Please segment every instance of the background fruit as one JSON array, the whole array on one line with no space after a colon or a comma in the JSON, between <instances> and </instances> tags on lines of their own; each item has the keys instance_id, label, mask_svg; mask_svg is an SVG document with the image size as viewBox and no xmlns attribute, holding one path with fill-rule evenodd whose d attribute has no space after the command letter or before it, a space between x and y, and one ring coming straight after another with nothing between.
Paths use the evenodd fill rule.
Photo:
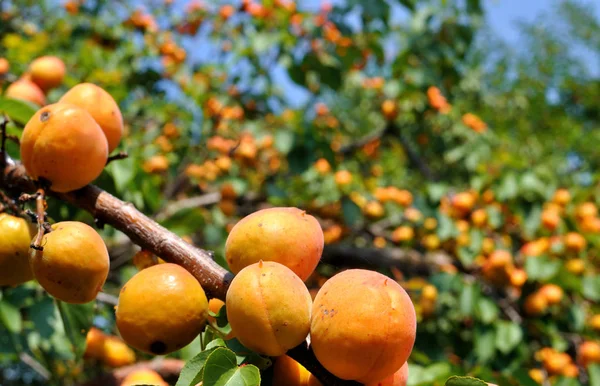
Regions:
<instances>
[{"instance_id":1,"label":"background fruit","mask_svg":"<svg viewBox=\"0 0 600 386\"><path fill-rule=\"evenodd\" d=\"M62 83L66 72L66 68L64 63L60 58L53 56L44 56L38 58L31 62L29 69L31 80L39 86L44 91L57 87Z\"/></svg>"},{"instance_id":2,"label":"background fruit","mask_svg":"<svg viewBox=\"0 0 600 386\"><path fill-rule=\"evenodd\" d=\"M81 188L96 179L101 173L106 163L108 155L108 149L106 139L100 127L86 111L74 105L60 103L47 106L41 109L28 121L21 138L21 159L29 174L35 179L43 178L51 182L51 189L58 192L65 192Z\"/></svg>"},{"instance_id":3,"label":"background fruit","mask_svg":"<svg viewBox=\"0 0 600 386\"><path fill-rule=\"evenodd\" d=\"M409 369L408 363L405 363L400 369L390 376L380 381L368 384L368 386L406 386L408 381Z\"/></svg>"},{"instance_id":4,"label":"background fruit","mask_svg":"<svg viewBox=\"0 0 600 386\"><path fill-rule=\"evenodd\" d=\"M227 316L232 329L238 340L245 346L261 354L272 356L279 356L304 341L310 329L310 312L312 300L307 288L294 272L285 266L276 262L260 261L241 270L234 278L227 293Z\"/></svg>"},{"instance_id":5,"label":"background fruit","mask_svg":"<svg viewBox=\"0 0 600 386\"><path fill-rule=\"evenodd\" d=\"M46 104L46 98L44 95L42 90L34 83L28 80L22 79L16 81L9 85L5 91L4 95L9 98L19 99L27 101L35 104L39 106L42 106Z\"/></svg>"},{"instance_id":6,"label":"background fruit","mask_svg":"<svg viewBox=\"0 0 600 386\"><path fill-rule=\"evenodd\" d=\"M9 215L4 213L0 213L0 286L14 286L33 279L33 274L29 265L29 247L32 239L36 231L30 222L22 218Z\"/></svg>"},{"instance_id":7,"label":"background fruit","mask_svg":"<svg viewBox=\"0 0 600 386\"><path fill-rule=\"evenodd\" d=\"M121 335L127 343L138 350L157 355L164 355L179 349L190 343L200 332L204 327L208 314L208 301L202 288L196 279L185 269L175 264L165 263L146 268L138 273L125 284L121 290L119 298L119 303L116 309L116 324Z\"/></svg>"},{"instance_id":8,"label":"background fruit","mask_svg":"<svg viewBox=\"0 0 600 386\"><path fill-rule=\"evenodd\" d=\"M227 239L225 250L226 260L232 272L237 273L247 266L261 260L278 262L286 266L296 273L303 281L307 279L317 266L323 250L324 242L323 231L315 218L304 211L296 208L271 208L255 212L238 222L231 231Z\"/></svg>"},{"instance_id":9,"label":"background fruit","mask_svg":"<svg viewBox=\"0 0 600 386\"><path fill-rule=\"evenodd\" d=\"M43 251L35 250L30 254L30 264L35 277L41 286L50 294L60 300L70 303L86 303L94 300L97 294L102 288L107 277L109 268L109 256L103 240L95 230L85 223L69 221L52 224L52 232L45 234L42 240Z\"/></svg>"},{"instance_id":10,"label":"background fruit","mask_svg":"<svg viewBox=\"0 0 600 386\"><path fill-rule=\"evenodd\" d=\"M156 371L149 369L140 369L132 372L123 379L121 386L149 385L158 386L169 386L160 375Z\"/></svg>"},{"instance_id":11,"label":"background fruit","mask_svg":"<svg viewBox=\"0 0 600 386\"><path fill-rule=\"evenodd\" d=\"M335 275L322 286L314 301L311 320L311 345L317 358L325 368L342 379L355 380L365 383L378 381L396 372L407 360L412 350L416 334L416 318L414 306L406 292L400 285L391 279L376 272L357 269L351 269Z\"/></svg>"},{"instance_id":12,"label":"background fruit","mask_svg":"<svg viewBox=\"0 0 600 386\"><path fill-rule=\"evenodd\" d=\"M290 386L321 386L322 384L305 368L287 355L282 355L275 360L273 367L273 380L272 385L275 386L283 385Z\"/></svg>"},{"instance_id":13,"label":"background fruit","mask_svg":"<svg viewBox=\"0 0 600 386\"><path fill-rule=\"evenodd\" d=\"M112 152L118 145L123 134L123 119L119 107L111 95L97 85L89 83L82 83L75 86L62 96L59 102L72 104L80 107L87 111L98 124L106 136L108 144L108 153Z\"/></svg>"}]
</instances>

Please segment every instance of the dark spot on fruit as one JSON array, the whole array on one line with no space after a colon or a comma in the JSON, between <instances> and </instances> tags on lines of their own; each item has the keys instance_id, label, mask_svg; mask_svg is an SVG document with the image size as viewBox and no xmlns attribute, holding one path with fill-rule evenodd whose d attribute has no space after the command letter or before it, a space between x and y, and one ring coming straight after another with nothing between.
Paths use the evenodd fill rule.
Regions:
<instances>
[{"instance_id":1,"label":"dark spot on fruit","mask_svg":"<svg viewBox=\"0 0 600 386\"><path fill-rule=\"evenodd\" d=\"M40 121L42 122L46 122L50 117L50 113L49 111L45 111L41 113L40 117Z\"/></svg>"},{"instance_id":2,"label":"dark spot on fruit","mask_svg":"<svg viewBox=\"0 0 600 386\"><path fill-rule=\"evenodd\" d=\"M263 277L267 275L265 274L264 272L262 275Z\"/></svg>"},{"instance_id":3,"label":"dark spot on fruit","mask_svg":"<svg viewBox=\"0 0 600 386\"><path fill-rule=\"evenodd\" d=\"M258 227L262 227L263 225L264 224L260 223L259 222Z\"/></svg>"},{"instance_id":4,"label":"dark spot on fruit","mask_svg":"<svg viewBox=\"0 0 600 386\"><path fill-rule=\"evenodd\" d=\"M329 313L329 310L325 309L324 311L323 309L323 313L326 315L330 314Z\"/></svg>"},{"instance_id":5,"label":"dark spot on fruit","mask_svg":"<svg viewBox=\"0 0 600 386\"><path fill-rule=\"evenodd\" d=\"M160 341L155 341L150 344L150 351L154 354L160 355L161 354L165 353L167 349L167 345L164 342Z\"/></svg>"},{"instance_id":6,"label":"dark spot on fruit","mask_svg":"<svg viewBox=\"0 0 600 386\"><path fill-rule=\"evenodd\" d=\"M289 323L285 322L282 324L287 327L289 325L287 324Z\"/></svg>"}]
</instances>

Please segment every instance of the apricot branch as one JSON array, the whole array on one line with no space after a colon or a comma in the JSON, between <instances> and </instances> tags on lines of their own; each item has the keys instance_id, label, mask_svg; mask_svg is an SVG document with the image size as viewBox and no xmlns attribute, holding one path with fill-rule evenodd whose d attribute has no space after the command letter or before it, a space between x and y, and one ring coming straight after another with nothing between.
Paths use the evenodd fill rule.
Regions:
<instances>
[{"instance_id":1,"label":"apricot branch","mask_svg":"<svg viewBox=\"0 0 600 386\"><path fill-rule=\"evenodd\" d=\"M34 250L43 251L42 240L46 230L45 224L45 211L47 204L45 198L45 193L44 189L38 189L35 200L36 204L36 210L37 226L38 228L36 236L31 246Z\"/></svg>"},{"instance_id":2,"label":"apricot branch","mask_svg":"<svg viewBox=\"0 0 600 386\"><path fill-rule=\"evenodd\" d=\"M109 156L106 162L106 165L114 161L128 158L128 153L123 151L122 151L110 156Z\"/></svg>"}]
</instances>

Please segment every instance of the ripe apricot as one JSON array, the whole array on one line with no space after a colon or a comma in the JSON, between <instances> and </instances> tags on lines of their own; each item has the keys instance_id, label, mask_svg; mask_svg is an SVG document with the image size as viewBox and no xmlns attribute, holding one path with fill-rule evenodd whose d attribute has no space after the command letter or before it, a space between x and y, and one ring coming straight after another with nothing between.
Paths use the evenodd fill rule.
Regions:
<instances>
[{"instance_id":1,"label":"ripe apricot","mask_svg":"<svg viewBox=\"0 0 600 386\"><path fill-rule=\"evenodd\" d=\"M84 354L84 358L102 359L104 352L104 343L106 336L102 331L94 327L91 327L86 336L86 348Z\"/></svg>"},{"instance_id":2,"label":"ripe apricot","mask_svg":"<svg viewBox=\"0 0 600 386\"><path fill-rule=\"evenodd\" d=\"M584 341L580 346L578 352L579 357L579 361L583 367L587 367L589 364L596 363L600 363L600 344L594 341Z\"/></svg>"},{"instance_id":3,"label":"ripe apricot","mask_svg":"<svg viewBox=\"0 0 600 386\"><path fill-rule=\"evenodd\" d=\"M567 189L561 188L562 189L557 189L554 194L553 197L552 201L557 204L563 206L564 206L569 203L571 199L571 195L569 191Z\"/></svg>"},{"instance_id":4,"label":"ripe apricot","mask_svg":"<svg viewBox=\"0 0 600 386\"><path fill-rule=\"evenodd\" d=\"M124 125L122 115L118 105L111 95L99 86L91 83L82 83L75 86L63 95L59 102L72 104L82 108L88 112L97 123L105 134L108 144L108 153L112 152L118 145L122 137Z\"/></svg>"},{"instance_id":5,"label":"ripe apricot","mask_svg":"<svg viewBox=\"0 0 600 386\"><path fill-rule=\"evenodd\" d=\"M340 170L335 173L334 177L336 184L342 186L347 185L351 183L353 178L351 173L349 171L345 170Z\"/></svg>"},{"instance_id":6,"label":"ripe apricot","mask_svg":"<svg viewBox=\"0 0 600 386\"><path fill-rule=\"evenodd\" d=\"M164 381L160 374L153 370L149 369L140 369L132 372L125 377L122 382L120 386L152 385L155 386L168 386L168 383Z\"/></svg>"},{"instance_id":7,"label":"ripe apricot","mask_svg":"<svg viewBox=\"0 0 600 386\"><path fill-rule=\"evenodd\" d=\"M29 67L29 72L31 76L31 80L39 86L44 91L57 87L62 83L66 72L66 68L64 63L60 58L53 56L43 56L32 61Z\"/></svg>"},{"instance_id":8,"label":"ripe apricot","mask_svg":"<svg viewBox=\"0 0 600 386\"><path fill-rule=\"evenodd\" d=\"M30 243L35 233L34 227L23 218L17 217L4 213L0 213L0 286L15 286L33 279L33 274L30 267L28 258Z\"/></svg>"},{"instance_id":9,"label":"ripe apricot","mask_svg":"<svg viewBox=\"0 0 600 386\"><path fill-rule=\"evenodd\" d=\"M595 203L591 202L585 202L581 204L576 208L576 215L578 218L595 217L598 215L598 209Z\"/></svg>"},{"instance_id":10,"label":"ripe apricot","mask_svg":"<svg viewBox=\"0 0 600 386\"><path fill-rule=\"evenodd\" d=\"M215 298L211 298L208 303L208 307L210 311L216 314L218 314L221 309L225 304L222 300ZM212 324L216 323L216 319L214 317L209 314L207 317L207 321ZM224 337L225 340L229 340L235 337L235 336L232 330L228 335Z\"/></svg>"},{"instance_id":11,"label":"ripe apricot","mask_svg":"<svg viewBox=\"0 0 600 386\"><path fill-rule=\"evenodd\" d=\"M476 209L471 215L471 220L473 224L477 227L482 227L486 224L488 216L487 217L487 212L483 209Z\"/></svg>"},{"instance_id":12,"label":"ripe apricot","mask_svg":"<svg viewBox=\"0 0 600 386\"><path fill-rule=\"evenodd\" d=\"M565 367L571 363L571 359L569 355L565 353L557 352L552 352L545 356L542 363L544 367L548 372L548 373L553 375L561 373Z\"/></svg>"},{"instance_id":13,"label":"ripe apricot","mask_svg":"<svg viewBox=\"0 0 600 386\"><path fill-rule=\"evenodd\" d=\"M325 175L331 172L331 165L325 158L321 158L315 162L314 166L318 173L322 175Z\"/></svg>"},{"instance_id":14,"label":"ripe apricot","mask_svg":"<svg viewBox=\"0 0 600 386\"><path fill-rule=\"evenodd\" d=\"M411 241L414 237L414 232L413 228L409 226L404 225L397 228L392 232L391 237L392 241L397 242L404 242Z\"/></svg>"},{"instance_id":15,"label":"ripe apricot","mask_svg":"<svg viewBox=\"0 0 600 386\"><path fill-rule=\"evenodd\" d=\"M382 217L385 213L385 210L381 203L377 201L371 201L366 203L363 209L363 211L367 217L369 217L375 219Z\"/></svg>"},{"instance_id":16,"label":"ripe apricot","mask_svg":"<svg viewBox=\"0 0 600 386\"><path fill-rule=\"evenodd\" d=\"M462 212L466 212L471 210L475 203L475 199L474 195L469 192L460 192L455 195L452 199L452 204L455 209Z\"/></svg>"},{"instance_id":17,"label":"ripe apricot","mask_svg":"<svg viewBox=\"0 0 600 386\"><path fill-rule=\"evenodd\" d=\"M225 247L225 256L229 267L233 273L238 273L245 267L262 260L267 261L275 261L288 267L300 277L303 281L307 279L316 267L320 259L324 245L324 236L320 225L314 217L299 209L291 207L286 208L277 207L257 211L244 218L236 224L228 236Z\"/></svg>"},{"instance_id":18,"label":"ripe apricot","mask_svg":"<svg viewBox=\"0 0 600 386\"><path fill-rule=\"evenodd\" d=\"M381 106L381 110L383 115L387 120L391 120L395 119L398 114L398 106L397 104L394 100L388 99L383 102Z\"/></svg>"},{"instance_id":19,"label":"ripe apricot","mask_svg":"<svg viewBox=\"0 0 600 386\"><path fill-rule=\"evenodd\" d=\"M271 261L261 261L243 268L234 278L227 293L226 299L228 320L233 331L238 340L245 346L261 354L272 356L280 356L306 339L310 328L310 316L312 300L308 290L300 278L291 270L282 264Z\"/></svg>"},{"instance_id":20,"label":"ripe apricot","mask_svg":"<svg viewBox=\"0 0 600 386\"><path fill-rule=\"evenodd\" d=\"M565 247L569 250L576 252L580 252L584 250L587 246L587 242L585 238L581 234L574 232L570 232L565 235L564 239Z\"/></svg>"},{"instance_id":21,"label":"ripe apricot","mask_svg":"<svg viewBox=\"0 0 600 386\"><path fill-rule=\"evenodd\" d=\"M116 322L118 330L127 344L143 352L158 355L163 355L177 350L188 344L202 331L208 315L208 301L203 289L196 279L185 269L175 264L165 263L146 268L135 275L121 289L118 305L116 309Z\"/></svg>"},{"instance_id":22,"label":"ripe apricot","mask_svg":"<svg viewBox=\"0 0 600 386\"><path fill-rule=\"evenodd\" d=\"M377 382L369 383L368 386L406 386L408 380L409 370L408 363L405 363L400 369L393 374L386 378L382 380Z\"/></svg>"},{"instance_id":23,"label":"ripe apricot","mask_svg":"<svg viewBox=\"0 0 600 386\"><path fill-rule=\"evenodd\" d=\"M544 382L545 378L544 372L540 369L534 368L536 369L530 369L528 373L529 377L535 381L536 383L541 384Z\"/></svg>"},{"instance_id":24,"label":"ripe apricot","mask_svg":"<svg viewBox=\"0 0 600 386\"><path fill-rule=\"evenodd\" d=\"M45 234L42 240L43 250L34 250L30 255L30 264L35 277L41 286L51 295L60 300L70 303L86 303L94 300L97 294L102 288L107 277L109 269L109 256L106 246L98 233L91 227L84 223L73 221L65 221L52 225L52 232Z\"/></svg>"},{"instance_id":25,"label":"ripe apricot","mask_svg":"<svg viewBox=\"0 0 600 386\"><path fill-rule=\"evenodd\" d=\"M28 101L37 105L42 106L46 104L46 100L45 96L40 88L34 83L29 80L23 79L19 79L8 86L5 92L5 96L9 98L23 100Z\"/></svg>"},{"instance_id":26,"label":"ripe apricot","mask_svg":"<svg viewBox=\"0 0 600 386\"><path fill-rule=\"evenodd\" d=\"M136 357L134 351L130 348L127 345L124 341L115 336L106 336L104 340L102 360L104 364L110 367L121 367L135 363Z\"/></svg>"},{"instance_id":27,"label":"ripe apricot","mask_svg":"<svg viewBox=\"0 0 600 386\"><path fill-rule=\"evenodd\" d=\"M529 295L525 300L524 307L526 313L530 315L539 315L543 313L547 310L548 306L548 302L545 296L542 295L538 292Z\"/></svg>"},{"instance_id":28,"label":"ripe apricot","mask_svg":"<svg viewBox=\"0 0 600 386\"><path fill-rule=\"evenodd\" d=\"M0 56L0 76L2 76L8 73L10 69L10 64L6 58L1 58Z\"/></svg>"},{"instance_id":29,"label":"ripe apricot","mask_svg":"<svg viewBox=\"0 0 600 386\"><path fill-rule=\"evenodd\" d=\"M21 153L21 159L27 171L33 179L43 178L51 182L51 189L58 192L65 192L79 189L95 180L101 173L106 163L108 154L108 148L105 136L99 126L85 110L73 105L61 103L45 106L34 114L26 125L22 135L20 147Z\"/></svg>"},{"instance_id":30,"label":"ripe apricot","mask_svg":"<svg viewBox=\"0 0 600 386\"><path fill-rule=\"evenodd\" d=\"M335 275L322 286L314 301L311 320L311 344L318 361L329 371L338 377L347 380L355 380L366 383L382 380L395 372L407 361L412 350L416 335L416 313L412 302L405 290L395 281L377 272L359 269L351 269Z\"/></svg>"},{"instance_id":31,"label":"ripe apricot","mask_svg":"<svg viewBox=\"0 0 600 386\"><path fill-rule=\"evenodd\" d=\"M272 386L279 386L284 385L289 386L322 386L321 382L315 377L302 365L286 355L282 355L275 360L273 367L273 379Z\"/></svg>"},{"instance_id":32,"label":"ripe apricot","mask_svg":"<svg viewBox=\"0 0 600 386\"><path fill-rule=\"evenodd\" d=\"M563 292L562 288L557 285L553 284L546 284L540 288L539 293L546 298L549 305L554 305L560 303L563 297Z\"/></svg>"}]
</instances>

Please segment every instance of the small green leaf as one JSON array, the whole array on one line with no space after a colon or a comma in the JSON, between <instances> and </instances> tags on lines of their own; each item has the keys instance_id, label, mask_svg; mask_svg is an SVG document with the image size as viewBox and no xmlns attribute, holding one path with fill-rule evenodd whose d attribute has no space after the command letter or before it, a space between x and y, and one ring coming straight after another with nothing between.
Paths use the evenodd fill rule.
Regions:
<instances>
[{"instance_id":1,"label":"small green leaf","mask_svg":"<svg viewBox=\"0 0 600 386\"><path fill-rule=\"evenodd\" d=\"M13 333L20 333L22 329L22 319L21 314L18 308L11 304L6 301L0 301L0 322L5 326L7 330Z\"/></svg>"},{"instance_id":2,"label":"small green leaf","mask_svg":"<svg viewBox=\"0 0 600 386\"><path fill-rule=\"evenodd\" d=\"M487 298L483 297L478 300L476 311L479 318L484 324L489 324L497 320L499 313L499 309L495 303L491 300Z\"/></svg>"},{"instance_id":3,"label":"small green leaf","mask_svg":"<svg viewBox=\"0 0 600 386\"><path fill-rule=\"evenodd\" d=\"M345 223L350 226L356 225L362 218L362 214L361 209L350 199L345 196L342 200L342 211Z\"/></svg>"},{"instance_id":4,"label":"small green leaf","mask_svg":"<svg viewBox=\"0 0 600 386\"><path fill-rule=\"evenodd\" d=\"M560 261L543 256L539 257L529 256L525 263L525 269L527 273L529 279L533 280L537 280L546 281L552 278L559 272L561 264Z\"/></svg>"},{"instance_id":5,"label":"small green leaf","mask_svg":"<svg viewBox=\"0 0 600 386\"><path fill-rule=\"evenodd\" d=\"M496 325L496 346L501 353L507 354L513 350L518 344L522 342L523 332L520 326L515 323L507 321L498 321Z\"/></svg>"},{"instance_id":6,"label":"small green leaf","mask_svg":"<svg viewBox=\"0 0 600 386\"><path fill-rule=\"evenodd\" d=\"M260 373L257 367L252 365L246 365L238 367L235 353L229 349L223 348L218 348L208 356L204 370L203 385L208 386L256 386L260 385Z\"/></svg>"},{"instance_id":7,"label":"small green leaf","mask_svg":"<svg viewBox=\"0 0 600 386\"><path fill-rule=\"evenodd\" d=\"M207 350L203 351L187 362L182 370L175 386L194 386L200 382L203 377L203 372L206 362L208 358L217 348Z\"/></svg>"},{"instance_id":8,"label":"small green leaf","mask_svg":"<svg viewBox=\"0 0 600 386\"><path fill-rule=\"evenodd\" d=\"M598 364L591 364L588 368L588 373L590 382L590 386L600 386L600 365Z\"/></svg>"},{"instance_id":9,"label":"small green leaf","mask_svg":"<svg viewBox=\"0 0 600 386\"><path fill-rule=\"evenodd\" d=\"M81 358L85 352L86 342L86 335L92 325L93 318L94 302L92 302L85 304L71 304L56 300L56 303L62 320L64 325L65 332L70 342L76 358Z\"/></svg>"},{"instance_id":10,"label":"small green leaf","mask_svg":"<svg viewBox=\"0 0 600 386\"><path fill-rule=\"evenodd\" d=\"M6 114L12 120L22 125L25 125L38 109L38 107L28 102L21 100L0 97L0 112Z\"/></svg>"},{"instance_id":11,"label":"small green leaf","mask_svg":"<svg viewBox=\"0 0 600 386\"><path fill-rule=\"evenodd\" d=\"M479 379L471 377L459 376L452 376L446 381L445 386L487 386L487 383Z\"/></svg>"},{"instance_id":12,"label":"small green leaf","mask_svg":"<svg viewBox=\"0 0 600 386\"><path fill-rule=\"evenodd\" d=\"M590 300L596 301L600 301L600 276L592 276L590 275L583 278L582 283L582 292L583 296Z\"/></svg>"}]
</instances>

